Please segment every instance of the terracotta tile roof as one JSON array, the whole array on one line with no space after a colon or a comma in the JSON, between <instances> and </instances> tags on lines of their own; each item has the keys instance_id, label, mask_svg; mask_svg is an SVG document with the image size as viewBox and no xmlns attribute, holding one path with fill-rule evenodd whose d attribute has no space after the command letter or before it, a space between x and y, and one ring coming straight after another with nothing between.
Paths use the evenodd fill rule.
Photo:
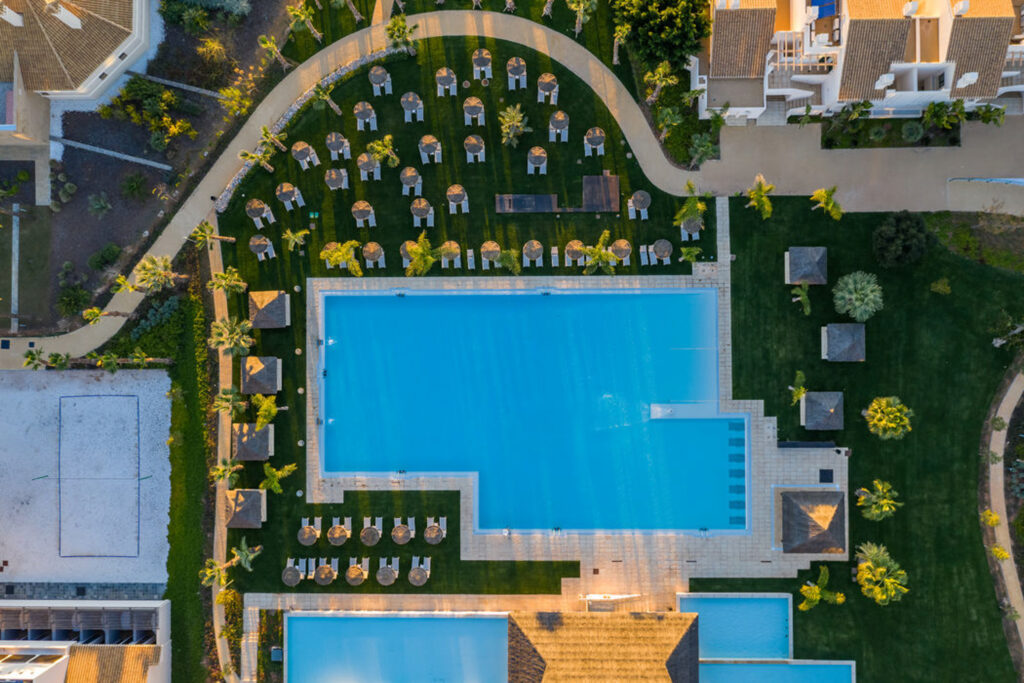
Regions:
<instances>
[{"instance_id":1,"label":"terracotta tile roof","mask_svg":"<svg viewBox=\"0 0 1024 683\"><path fill-rule=\"evenodd\" d=\"M962 16L967 18L984 17L1004 17L1015 18L1012 0L970 0L967 12ZM955 6L958 0L951 0L950 4Z\"/></svg>"},{"instance_id":2,"label":"terracotta tile roof","mask_svg":"<svg viewBox=\"0 0 1024 683\"><path fill-rule=\"evenodd\" d=\"M711 40L710 78L760 78L765 75L766 57L774 31L775 15L775 5L746 7L741 4L741 9L720 9L715 12ZM746 0L748 4L756 4L762 0Z\"/></svg>"},{"instance_id":3,"label":"terracotta tile roof","mask_svg":"<svg viewBox=\"0 0 1024 683\"><path fill-rule=\"evenodd\" d=\"M875 19L851 19L845 40L846 48L841 68L842 72L838 100L845 101L856 101L881 98L884 94L874 87L880 76L889 72L892 64L903 60L911 27L912 20L899 14L899 18Z\"/></svg>"},{"instance_id":4,"label":"terracotta tile roof","mask_svg":"<svg viewBox=\"0 0 1024 683\"><path fill-rule=\"evenodd\" d=\"M132 0L62 0L62 6L81 20L82 29L73 29L46 11L46 0L5 0L6 5L23 16L24 26L17 27L0 20L0 81L13 81L13 57L16 52L26 87L32 90L72 90L77 88L132 34Z\"/></svg>"},{"instance_id":5,"label":"terracotta tile roof","mask_svg":"<svg viewBox=\"0 0 1024 683\"><path fill-rule=\"evenodd\" d=\"M1008 47L1015 22L1011 12L1010 16L994 16L988 17L972 14L954 18L947 55L947 60L955 63L952 98L995 97L1000 84ZM957 89L956 84L963 74L976 72L978 77L974 84ZM1008 0L1004 3L1013 10Z\"/></svg>"},{"instance_id":6,"label":"terracotta tile roof","mask_svg":"<svg viewBox=\"0 0 1024 683\"><path fill-rule=\"evenodd\" d=\"M851 19L890 19L903 18L903 10L906 0L846 0L846 9Z\"/></svg>"},{"instance_id":7,"label":"terracotta tile roof","mask_svg":"<svg viewBox=\"0 0 1024 683\"><path fill-rule=\"evenodd\" d=\"M143 683L147 681L149 667L157 664L160 658L161 647L157 645L73 645L70 649L68 667L64 683Z\"/></svg>"},{"instance_id":8,"label":"terracotta tile roof","mask_svg":"<svg viewBox=\"0 0 1024 683\"><path fill-rule=\"evenodd\" d=\"M698 674L697 615L676 612L660 613L512 612L509 616L508 680L515 683L582 681L590 683L629 681L673 681L677 683L696 683Z\"/></svg>"}]
</instances>

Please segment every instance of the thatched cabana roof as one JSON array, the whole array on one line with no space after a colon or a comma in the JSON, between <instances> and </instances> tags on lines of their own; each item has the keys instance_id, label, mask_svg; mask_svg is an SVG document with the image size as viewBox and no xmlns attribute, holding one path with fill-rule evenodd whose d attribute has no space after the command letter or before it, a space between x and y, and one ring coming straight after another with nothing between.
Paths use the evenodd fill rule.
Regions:
<instances>
[{"instance_id":1,"label":"thatched cabana roof","mask_svg":"<svg viewBox=\"0 0 1024 683\"><path fill-rule=\"evenodd\" d=\"M378 85L383 85L390 77L388 71L383 67L379 65L375 65L369 70L368 78L371 84Z\"/></svg>"},{"instance_id":2,"label":"thatched cabana roof","mask_svg":"<svg viewBox=\"0 0 1024 683\"><path fill-rule=\"evenodd\" d=\"M556 77L551 73L543 73L538 79L538 89L542 92L547 93L553 91L558 85Z\"/></svg>"},{"instance_id":3,"label":"thatched cabana roof","mask_svg":"<svg viewBox=\"0 0 1024 683\"><path fill-rule=\"evenodd\" d=\"M697 616L683 613L511 612L508 621L508 667L509 681L520 683L572 681L600 682L650 680L672 681L678 683L697 683L699 662Z\"/></svg>"},{"instance_id":4,"label":"thatched cabana roof","mask_svg":"<svg viewBox=\"0 0 1024 683\"><path fill-rule=\"evenodd\" d=\"M513 57L508 60L506 68L509 76L519 76L526 73L526 63L524 59L520 57Z\"/></svg>"},{"instance_id":5,"label":"thatched cabana roof","mask_svg":"<svg viewBox=\"0 0 1024 683\"><path fill-rule=\"evenodd\" d=\"M270 290L268 291L250 291L248 297L249 319L253 328L260 329L283 328L290 324L290 298L284 290Z\"/></svg>"},{"instance_id":6,"label":"thatched cabana roof","mask_svg":"<svg viewBox=\"0 0 1024 683\"><path fill-rule=\"evenodd\" d=\"M484 111L484 106L482 101L478 97L470 96L464 102L463 107L465 115L473 116L477 116Z\"/></svg>"},{"instance_id":7,"label":"thatched cabana roof","mask_svg":"<svg viewBox=\"0 0 1024 683\"><path fill-rule=\"evenodd\" d=\"M349 141L339 132L331 132L326 136L325 143L329 151L338 152L342 152Z\"/></svg>"},{"instance_id":8,"label":"thatched cabana roof","mask_svg":"<svg viewBox=\"0 0 1024 683\"><path fill-rule=\"evenodd\" d=\"M456 76L453 70L448 67L442 67L437 70L435 74L435 79L437 84L446 87L454 84L456 80Z\"/></svg>"},{"instance_id":9,"label":"thatched cabana roof","mask_svg":"<svg viewBox=\"0 0 1024 683\"><path fill-rule=\"evenodd\" d=\"M281 391L282 381L282 368L280 360L276 357L262 356L247 356L242 364L241 377L241 394L257 394L272 395Z\"/></svg>"},{"instance_id":10,"label":"thatched cabana roof","mask_svg":"<svg viewBox=\"0 0 1024 683\"><path fill-rule=\"evenodd\" d=\"M225 492L227 527L232 528L259 529L266 518L266 491L259 489L232 489Z\"/></svg>"},{"instance_id":11,"label":"thatched cabana roof","mask_svg":"<svg viewBox=\"0 0 1024 683\"><path fill-rule=\"evenodd\" d=\"M273 454L273 447L274 425L269 425L257 431L255 423L232 423L231 441L233 456L236 461L267 461Z\"/></svg>"},{"instance_id":12,"label":"thatched cabana roof","mask_svg":"<svg viewBox=\"0 0 1024 683\"><path fill-rule=\"evenodd\" d=\"M842 554L846 552L845 495L840 491L814 490L780 492L782 515L782 545L785 553L823 554Z\"/></svg>"}]
</instances>

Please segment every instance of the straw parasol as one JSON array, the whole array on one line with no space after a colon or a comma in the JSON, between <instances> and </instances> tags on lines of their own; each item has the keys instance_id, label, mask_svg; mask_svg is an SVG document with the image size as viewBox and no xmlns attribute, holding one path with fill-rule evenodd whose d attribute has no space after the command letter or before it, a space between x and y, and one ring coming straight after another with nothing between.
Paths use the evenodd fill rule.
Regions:
<instances>
[{"instance_id":1,"label":"straw parasol","mask_svg":"<svg viewBox=\"0 0 1024 683\"><path fill-rule=\"evenodd\" d=\"M626 239L619 239L611 243L610 250L619 260L623 260L631 254L631 245Z\"/></svg>"},{"instance_id":2,"label":"straw parasol","mask_svg":"<svg viewBox=\"0 0 1024 683\"><path fill-rule=\"evenodd\" d=\"M471 117L476 117L484 111L484 106L481 100L478 97L472 96L466 99L463 104L464 114L465 114Z\"/></svg>"},{"instance_id":3,"label":"straw parasol","mask_svg":"<svg viewBox=\"0 0 1024 683\"><path fill-rule=\"evenodd\" d=\"M336 190L340 188L345 184L347 177L347 171L344 169L331 168L326 170L325 175L325 182L330 190Z\"/></svg>"},{"instance_id":4,"label":"straw parasol","mask_svg":"<svg viewBox=\"0 0 1024 683\"><path fill-rule=\"evenodd\" d=\"M569 242L566 247L565 251L565 255L567 259L575 261L583 257L584 244L580 240L576 239Z\"/></svg>"},{"instance_id":5,"label":"straw parasol","mask_svg":"<svg viewBox=\"0 0 1024 683\"><path fill-rule=\"evenodd\" d=\"M443 532L438 524L434 524L427 527L424 531L424 538L427 543L433 545L437 545L443 540L444 536Z\"/></svg>"},{"instance_id":6,"label":"straw parasol","mask_svg":"<svg viewBox=\"0 0 1024 683\"><path fill-rule=\"evenodd\" d=\"M683 222L681 227L690 235L697 234L703 227L703 221L699 218L686 218Z\"/></svg>"},{"instance_id":7,"label":"straw parasol","mask_svg":"<svg viewBox=\"0 0 1024 683\"><path fill-rule=\"evenodd\" d=\"M466 199L467 195L465 188L459 184L453 184L447 189L446 196L448 201L455 204L459 204Z\"/></svg>"},{"instance_id":8,"label":"straw parasol","mask_svg":"<svg viewBox=\"0 0 1024 683\"><path fill-rule=\"evenodd\" d=\"M550 127L555 130L563 130L569 127L569 117L567 113L561 110L557 110L550 116L549 123Z\"/></svg>"},{"instance_id":9,"label":"straw parasol","mask_svg":"<svg viewBox=\"0 0 1024 683\"><path fill-rule=\"evenodd\" d=\"M405 240L400 246L400 254L403 259L407 259L411 260L411 254L410 249L416 246L416 242L409 240Z\"/></svg>"},{"instance_id":10,"label":"straw parasol","mask_svg":"<svg viewBox=\"0 0 1024 683\"><path fill-rule=\"evenodd\" d=\"M370 172L375 170L379 166L379 162L368 153L364 152L359 155L357 159L357 166L361 171Z\"/></svg>"},{"instance_id":11,"label":"straw parasol","mask_svg":"<svg viewBox=\"0 0 1024 683\"><path fill-rule=\"evenodd\" d=\"M475 67L480 68L485 68L490 66L492 62L492 59L490 51L484 48L479 48L472 53L472 62Z\"/></svg>"},{"instance_id":12,"label":"straw parasol","mask_svg":"<svg viewBox=\"0 0 1024 683\"><path fill-rule=\"evenodd\" d=\"M418 94L410 91L403 94L400 100L403 111L413 112L417 111L422 105L422 100Z\"/></svg>"},{"instance_id":13,"label":"straw parasol","mask_svg":"<svg viewBox=\"0 0 1024 683\"><path fill-rule=\"evenodd\" d=\"M421 218L426 218L431 212L432 208L429 202L424 197L418 197L412 201L410 208L412 215Z\"/></svg>"},{"instance_id":14,"label":"straw parasol","mask_svg":"<svg viewBox=\"0 0 1024 683\"><path fill-rule=\"evenodd\" d=\"M531 239L523 245L523 254L529 260L536 260L542 257L543 248L540 242L534 239Z\"/></svg>"},{"instance_id":15,"label":"straw parasol","mask_svg":"<svg viewBox=\"0 0 1024 683\"><path fill-rule=\"evenodd\" d=\"M507 63L507 72L509 76L517 77L526 73L526 63L524 59L520 57L511 57Z\"/></svg>"},{"instance_id":16,"label":"straw parasol","mask_svg":"<svg viewBox=\"0 0 1024 683\"><path fill-rule=\"evenodd\" d=\"M497 260L500 254L500 246L494 241L489 240L489 241L484 242L481 248L481 256L486 259L494 261Z\"/></svg>"},{"instance_id":17,"label":"straw parasol","mask_svg":"<svg viewBox=\"0 0 1024 683\"><path fill-rule=\"evenodd\" d=\"M538 79L538 87L541 92L546 93L552 92L557 86L557 80L553 73L543 73Z\"/></svg>"},{"instance_id":18,"label":"straw parasol","mask_svg":"<svg viewBox=\"0 0 1024 683\"><path fill-rule=\"evenodd\" d=\"M484 141L482 137L474 134L466 137L464 141L464 147L467 153L472 154L479 154L484 148Z\"/></svg>"},{"instance_id":19,"label":"straw parasol","mask_svg":"<svg viewBox=\"0 0 1024 683\"><path fill-rule=\"evenodd\" d=\"M366 200L358 200L352 205L351 213L356 220L366 220L373 212L372 206Z\"/></svg>"},{"instance_id":20,"label":"straw parasol","mask_svg":"<svg viewBox=\"0 0 1024 683\"><path fill-rule=\"evenodd\" d=\"M384 84L389 78L389 73L385 68L379 65L375 65L370 69L368 77L371 84L379 86Z\"/></svg>"},{"instance_id":21,"label":"straw parasol","mask_svg":"<svg viewBox=\"0 0 1024 683\"><path fill-rule=\"evenodd\" d=\"M348 142L346 138L341 134L337 132L331 132L326 137L326 146L329 151L339 153L343 151Z\"/></svg>"},{"instance_id":22,"label":"straw parasol","mask_svg":"<svg viewBox=\"0 0 1024 683\"><path fill-rule=\"evenodd\" d=\"M592 127L585 133L585 142L592 147L598 147L604 143L606 138L606 135L602 128L598 127Z\"/></svg>"},{"instance_id":23,"label":"straw parasol","mask_svg":"<svg viewBox=\"0 0 1024 683\"><path fill-rule=\"evenodd\" d=\"M251 218L261 218L266 214L267 208L266 204L261 200L257 198L253 198L246 203L245 211L247 216Z\"/></svg>"},{"instance_id":24,"label":"straw parasol","mask_svg":"<svg viewBox=\"0 0 1024 683\"><path fill-rule=\"evenodd\" d=\"M528 163L534 166L539 167L546 163L547 157L546 151L541 146L533 146L528 153Z\"/></svg>"},{"instance_id":25,"label":"straw parasol","mask_svg":"<svg viewBox=\"0 0 1024 683\"><path fill-rule=\"evenodd\" d=\"M374 116L374 108L369 102L361 101L355 105L353 110L355 117L359 120L368 120Z\"/></svg>"},{"instance_id":26,"label":"straw parasol","mask_svg":"<svg viewBox=\"0 0 1024 683\"><path fill-rule=\"evenodd\" d=\"M408 166L401 170L400 175L400 180L403 186L414 187L421 181L421 176L416 168Z\"/></svg>"},{"instance_id":27,"label":"straw parasol","mask_svg":"<svg viewBox=\"0 0 1024 683\"><path fill-rule=\"evenodd\" d=\"M303 141L296 141L291 148L291 154L296 161L304 161L309 159L312 155L312 149L309 144Z\"/></svg>"},{"instance_id":28,"label":"straw parasol","mask_svg":"<svg viewBox=\"0 0 1024 683\"><path fill-rule=\"evenodd\" d=\"M448 67L443 67L438 69L435 75L436 82L439 86L448 87L454 84L457 80L454 72Z\"/></svg>"},{"instance_id":29,"label":"straw parasol","mask_svg":"<svg viewBox=\"0 0 1024 683\"><path fill-rule=\"evenodd\" d=\"M391 535L393 542L399 545L405 545L411 540L412 536L411 532L408 526L404 524L398 524L392 530Z\"/></svg>"},{"instance_id":30,"label":"straw parasol","mask_svg":"<svg viewBox=\"0 0 1024 683\"><path fill-rule=\"evenodd\" d=\"M366 577L366 576L361 567L357 564L355 565L350 565L346 571L345 577L348 584L353 586L357 586L363 583Z\"/></svg>"},{"instance_id":31,"label":"straw parasol","mask_svg":"<svg viewBox=\"0 0 1024 683\"><path fill-rule=\"evenodd\" d=\"M650 207L652 199L650 194L643 190L637 190L632 195L632 199L633 205L636 210L642 210L647 209Z\"/></svg>"},{"instance_id":32,"label":"straw parasol","mask_svg":"<svg viewBox=\"0 0 1024 683\"><path fill-rule=\"evenodd\" d=\"M440 144L437 138L432 135L428 134L421 137L418 146L420 152L428 155L432 155L440 148Z\"/></svg>"},{"instance_id":33,"label":"straw parasol","mask_svg":"<svg viewBox=\"0 0 1024 683\"><path fill-rule=\"evenodd\" d=\"M257 255L265 253L270 248L270 241L268 237L264 235L254 235L249 242L249 247L252 252Z\"/></svg>"},{"instance_id":34,"label":"straw parasol","mask_svg":"<svg viewBox=\"0 0 1024 683\"><path fill-rule=\"evenodd\" d=\"M369 242L362 246L363 257L368 261L373 262L377 262L383 257L383 251L380 244L376 242Z\"/></svg>"},{"instance_id":35,"label":"straw parasol","mask_svg":"<svg viewBox=\"0 0 1024 683\"><path fill-rule=\"evenodd\" d=\"M673 249L671 242L663 238L655 241L653 245L653 252L658 259L665 259L671 256Z\"/></svg>"},{"instance_id":36,"label":"straw parasol","mask_svg":"<svg viewBox=\"0 0 1024 683\"><path fill-rule=\"evenodd\" d=\"M302 577L297 567L290 565L285 567L282 573L282 580L285 585L289 587L294 587L300 582Z\"/></svg>"},{"instance_id":37,"label":"straw parasol","mask_svg":"<svg viewBox=\"0 0 1024 683\"><path fill-rule=\"evenodd\" d=\"M333 546L341 546L348 540L349 536L348 530L343 526L339 524L330 526L327 535L328 542ZM367 248L364 245L364 255Z\"/></svg>"},{"instance_id":38,"label":"straw parasol","mask_svg":"<svg viewBox=\"0 0 1024 683\"><path fill-rule=\"evenodd\" d=\"M395 571L389 566L385 566L378 569L376 573L376 578L378 583L383 586L389 586L393 584L397 577Z\"/></svg>"},{"instance_id":39,"label":"straw parasol","mask_svg":"<svg viewBox=\"0 0 1024 683\"><path fill-rule=\"evenodd\" d=\"M415 567L409 571L408 578L411 585L419 587L425 585L428 578L426 570L421 567Z\"/></svg>"},{"instance_id":40,"label":"straw parasol","mask_svg":"<svg viewBox=\"0 0 1024 683\"><path fill-rule=\"evenodd\" d=\"M315 544L319 535L314 527L308 525L300 528L298 535L298 540L301 545L306 546L311 546Z\"/></svg>"},{"instance_id":41,"label":"straw parasol","mask_svg":"<svg viewBox=\"0 0 1024 683\"><path fill-rule=\"evenodd\" d=\"M275 193L277 199L283 203L293 201L296 199L298 192L295 186L288 182L284 182L277 186Z\"/></svg>"},{"instance_id":42,"label":"straw parasol","mask_svg":"<svg viewBox=\"0 0 1024 683\"><path fill-rule=\"evenodd\" d=\"M363 544L369 546L377 545L381 537L381 531L374 526L364 527L360 533L360 539Z\"/></svg>"},{"instance_id":43,"label":"straw parasol","mask_svg":"<svg viewBox=\"0 0 1024 683\"><path fill-rule=\"evenodd\" d=\"M325 586L333 582L336 577L336 573L330 565L326 564L321 564L315 569L314 580L318 585Z\"/></svg>"},{"instance_id":44,"label":"straw parasol","mask_svg":"<svg viewBox=\"0 0 1024 683\"><path fill-rule=\"evenodd\" d=\"M441 245L440 249L442 254L449 258L457 258L461 253L461 247L456 241L448 240Z\"/></svg>"}]
</instances>

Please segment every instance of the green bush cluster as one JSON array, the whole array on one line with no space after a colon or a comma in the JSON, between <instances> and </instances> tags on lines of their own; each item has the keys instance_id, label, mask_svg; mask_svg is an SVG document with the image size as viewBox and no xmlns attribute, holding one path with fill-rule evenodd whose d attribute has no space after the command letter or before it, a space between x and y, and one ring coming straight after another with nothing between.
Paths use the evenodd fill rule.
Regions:
<instances>
[{"instance_id":1,"label":"green bush cluster","mask_svg":"<svg viewBox=\"0 0 1024 683\"><path fill-rule=\"evenodd\" d=\"M115 243L111 242L89 257L88 264L90 268L97 271L101 271L105 270L114 264L119 257L122 251L121 247Z\"/></svg>"},{"instance_id":2,"label":"green bush cluster","mask_svg":"<svg viewBox=\"0 0 1024 683\"><path fill-rule=\"evenodd\" d=\"M180 297L176 295L168 298L161 303L157 303L143 316L132 330L129 336L133 342L138 342L142 336L154 329L181 317L174 315L178 312L180 305ZM158 339L162 337L171 338L177 337L180 330L161 330L161 335L156 335Z\"/></svg>"},{"instance_id":3,"label":"green bush cluster","mask_svg":"<svg viewBox=\"0 0 1024 683\"><path fill-rule=\"evenodd\" d=\"M83 287L84 277L76 273L72 262L66 261L62 265L58 278L58 290L57 306L58 312L64 317L78 316L88 305L91 300L91 293Z\"/></svg>"},{"instance_id":4,"label":"green bush cluster","mask_svg":"<svg viewBox=\"0 0 1024 683\"><path fill-rule=\"evenodd\" d=\"M105 119L127 120L136 125L145 126L151 131L150 146L157 151L164 151L174 138L185 135L192 139L197 136L197 132L189 121L171 116L172 111L188 113L189 107L174 91L138 76L134 76L110 103L99 108L99 114Z\"/></svg>"},{"instance_id":5,"label":"green bush cluster","mask_svg":"<svg viewBox=\"0 0 1024 683\"><path fill-rule=\"evenodd\" d=\"M929 235L923 219L919 214L903 211L889 215L874 231L872 238L872 247L876 259L883 268L893 268L912 264L918 261L925 253L928 243Z\"/></svg>"},{"instance_id":6,"label":"green bush cluster","mask_svg":"<svg viewBox=\"0 0 1024 683\"><path fill-rule=\"evenodd\" d=\"M240 593L233 589L223 589L218 593L217 602L224 606L225 621L221 634L228 643L234 668L237 672L239 665L240 649L243 632L243 605Z\"/></svg>"}]
</instances>

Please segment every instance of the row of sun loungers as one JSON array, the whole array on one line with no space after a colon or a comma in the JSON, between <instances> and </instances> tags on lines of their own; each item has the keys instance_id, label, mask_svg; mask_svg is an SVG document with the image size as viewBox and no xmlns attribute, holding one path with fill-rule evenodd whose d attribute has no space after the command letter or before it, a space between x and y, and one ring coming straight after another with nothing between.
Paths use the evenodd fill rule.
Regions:
<instances>
[{"instance_id":1,"label":"row of sun loungers","mask_svg":"<svg viewBox=\"0 0 1024 683\"><path fill-rule=\"evenodd\" d=\"M294 568L298 575L293 573L289 585L295 585L304 580L316 581L319 585L328 585L340 576L340 562L338 557L322 558L287 558L284 575L289 574L289 568ZM392 585L401 575L401 564L399 556L379 558L375 576L381 585ZM371 576L371 559L367 557L360 558L349 557L345 578L350 585L358 585ZM423 585L429 578L431 571L431 557L412 556L408 580L415 585ZM331 571L323 571L323 567L329 567ZM321 575L318 579L318 569Z\"/></svg>"}]
</instances>

